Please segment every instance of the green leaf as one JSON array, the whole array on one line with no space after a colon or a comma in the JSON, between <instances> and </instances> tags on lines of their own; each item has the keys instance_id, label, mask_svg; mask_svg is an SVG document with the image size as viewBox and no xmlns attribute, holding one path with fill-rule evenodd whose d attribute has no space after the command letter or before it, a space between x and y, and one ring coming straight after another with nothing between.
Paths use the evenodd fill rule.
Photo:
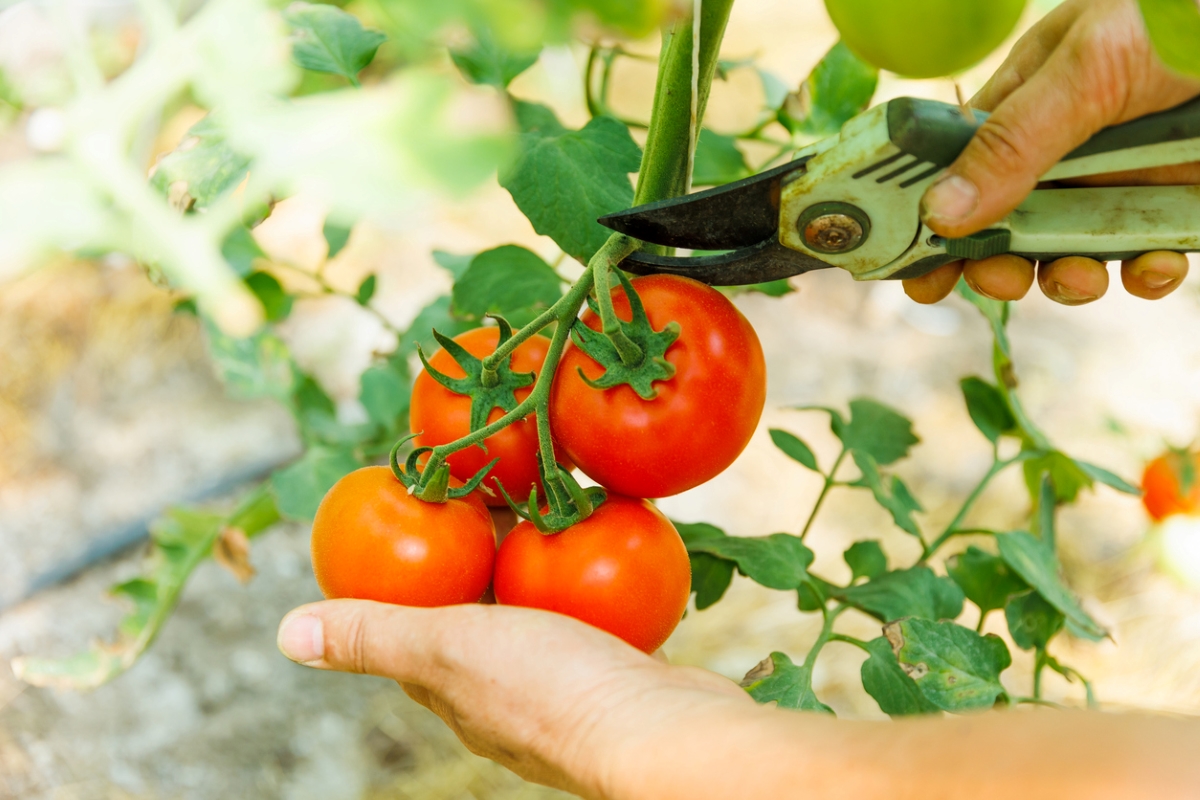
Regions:
<instances>
[{"instance_id":1,"label":"green leaf","mask_svg":"<svg viewBox=\"0 0 1200 800\"><path fill-rule=\"evenodd\" d=\"M312 521L322 499L332 486L345 475L361 466L358 460L347 450L317 446L309 449L298 461L273 473L270 480L279 510L284 517L300 521Z\"/></svg>"},{"instance_id":2,"label":"green leaf","mask_svg":"<svg viewBox=\"0 0 1200 800\"><path fill-rule=\"evenodd\" d=\"M920 539L922 534L912 514L923 510L922 506L912 495L899 476L881 476L875 461L870 455L857 450L852 452L852 456L862 475L855 485L866 487L871 490L877 502L890 513L896 525L907 533Z\"/></svg>"},{"instance_id":3,"label":"green leaf","mask_svg":"<svg viewBox=\"0 0 1200 800\"><path fill-rule=\"evenodd\" d=\"M747 675L741 684L757 703L776 702L778 707L783 708L812 711L833 715L833 710L818 700L813 691L811 668L804 666L796 666L784 653L774 652Z\"/></svg>"},{"instance_id":4,"label":"green leaf","mask_svg":"<svg viewBox=\"0 0 1200 800\"><path fill-rule=\"evenodd\" d=\"M499 180L539 234L550 236L567 254L585 263L607 240L612 232L595 221L598 217L630 207L634 196L629 174L640 169L641 151L623 124L608 116L594 117L583 129L576 131L565 129L548 109L543 106L516 102L516 112L523 131L519 138L516 158L499 172Z\"/></svg>"},{"instance_id":5,"label":"green leaf","mask_svg":"<svg viewBox=\"0 0 1200 800\"><path fill-rule=\"evenodd\" d=\"M888 640L883 636L867 642L868 658L861 666L861 676L863 687L877 702L883 712L894 718L913 715L939 713L940 709L926 698L916 683L900 665Z\"/></svg>"},{"instance_id":6,"label":"green leaf","mask_svg":"<svg viewBox=\"0 0 1200 800\"><path fill-rule=\"evenodd\" d=\"M285 402L293 390L293 369L288 348L279 338L267 333L259 333L247 338L235 338L223 333L212 323L206 319L205 324L209 351L215 370L231 397L242 399L269 397Z\"/></svg>"},{"instance_id":7,"label":"green leaf","mask_svg":"<svg viewBox=\"0 0 1200 800\"><path fill-rule=\"evenodd\" d=\"M750 171L743 154L738 148L734 137L716 133L706 128L702 128L695 152L693 171L693 186L715 186L735 181L748 176Z\"/></svg>"},{"instance_id":8,"label":"green leaf","mask_svg":"<svg viewBox=\"0 0 1200 800\"><path fill-rule=\"evenodd\" d=\"M357 85L357 74L370 63L379 47L388 38L381 31L364 28L356 17L331 5L294 2L282 13L293 34L293 59L301 68L340 75Z\"/></svg>"},{"instance_id":9,"label":"green leaf","mask_svg":"<svg viewBox=\"0 0 1200 800\"><path fill-rule=\"evenodd\" d=\"M297 371L295 387L291 397L293 413L299 425L301 437L307 445L327 445L349 448L370 438L377 431L374 424L347 425L338 421L334 402L313 378Z\"/></svg>"},{"instance_id":10,"label":"green leaf","mask_svg":"<svg viewBox=\"0 0 1200 800\"><path fill-rule=\"evenodd\" d=\"M1093 479L1076 461L1060 451L1054 450L1026 461L1023 465L1025 480L1031 496L1036 497L1040 488L1043 475L1049 475L1057 498L1062 503L1072 503L1077 499L1079 492L1093 485Z\"/></svg>"},{"instance_id":11,"label":"green leaf","mask_svg":"<svg viewBox=\"0 0 1200 800\"><path fill-rule=\"evenodd\" d=\"M1163 62L1176 71L1193 76L1200 76L1200 50L1196 47L1200 37L1200 7L1192 0L1139 0L1139 6L1156 53Z\"/></svg>"},{"instance_id":12,"label":"green leaf","mask_svg":"<svg viewBox=\"0 0 1200 800\"><path fill-rule=\"evenodd\" d=\"M687 542L689 552L707 553L736 563L740 572L761 585L777 590L793 590L798 588L806 576L806 570L813 560L813 554L798 537L789 534L777 533L764 537L704 537Z\"/></svg>"},{"instance_id":13,"label":"green leaf","mask_svg":"<svg viewBox=\"0 0 1200 800\"><path fill-rule=\"evenodd\" d=\"M1051 639L1063 628L1065 617L1060 611L1050 604L1037 592L1031 590L1015 596L1006 604L1005 613L1009 631L1015 644L1022 649L1027 650L1038 648L1044 649Z\"/></svg>"},{"instance_id":14,"label":"green leaf","mask_svg":"<svg viewBox=\"0 0 1200 800\"><path fill-rule=\"evenodd\" d=\"M780 121L794 132L819 137L836 134L846 122L866 108L875 92L878 79L878 71L855 56L840 40L821 60L803 84L797 102L783 104Z\"/></svg>"},{"instance_id":15,"label":"green leaf","mask_svg":"<svg viewBox=\"0 0 1200 800\"><path fill-rule=\"evenodd\" d=\"M928 700L942 710L954 712L991 708L998 698L1006 694L998 675L1011 664L1011 656L1003 641L994 635L983 636L950 621L934 622L923 619L907 619L885 625L884 632L901 667L916 683Z\"/></svg>"},{"instance_id":16,"label":"green leaf","mask_svg":"<svg viewBox=\"0 0 1200 800\"><path fill-rule=\"evenodd\" d=\"M780 297L797 291L787 278L777 280L745 285L736 288L739 293L757 293L772 297Z\"/></svg>"},{"instance_id":17,"label":"green leaf","mask_svg":"<svg viewBox=\"0 0 1200 800\"><path fill-rule=\"evenodd\" d=\"M365 278L360 284L355 295L355 299L360 305L365 306L370 302L376 290L377 280L376 274L372 273Z\"/></svg>"},{"instance_id":18,"label":"green leaf","mask_svg":"<svg viewBox=\"0 0 1200 800\"><path fill-rule=\"evenodd\" d=\"M409 408L410 394L410 378L407 367L402 361L390 361L384 364L373 366L364 371L360 381L360 392L359 399L372 421L381 426L386 430L397 430L407 423L406 416Z\"/></svg>"},{"instance_id":19,"label":"green leaf","mask_svg":"<svg viewBox=\"0 0 1200 800\"><path fill-rule=\"evenodd\" d=\"M294 298L285 292L278 280L268 272L256 271L247 276L244 280L245 284L255 295L262 304L267 321L276 322L285 319L289 314L292 308Z\"/></svg>"},{"instance_id":20,"label":"green leaf","mask_svg":"<svg viewBox=\"0 0 1200 800\"><path fill-rule=\"evenodd\" d=\"M351 228L326 220L323 226L323 235L327 244L327 249L326 260L330 260L336 257L346 245L351 234Z\"/></svg>"},{"instance_id":21,"label":"green leaf","mask_svg":"<svg viewBox=\"0 0 1200 800\"><path fill-rule=\"evenodd\" d=\"M972 545L965 552L952 556L947 563L947 572L963 591L966 597L974 603L985 614L991 611L1004 608L1012 595L1028 590L1028 585L1010 569L1003 559Z\"/></svg>"},{"instance_id":22,"label":"green leaf","mask_svg":"<svg viewBox=\"0 0 1200 800\"><path fill-rule=\"evenodd\" d=\"M251 160L237 153L226 143L223 131L209 114L190 128L177 148L159 158L152 171L150 183L170 200L173 206L183 211L205 209L242 181Z\"/></svg>"},{"instance_id":23,"label":"green leaf","mask_svg":"<svg viewBox=\"0 0 1200 800\"><path fill-rule=\"evenodd\" d=\"M805 579L798 590L798 609L805 612L817 611L825 606L828 600L837 596L842 588L835 585L817 576L810 573Z\"/></svg>"},{"instance_id":24,"label":"green leaf","mask_svg":"<svg viewBox=\"0 0 1200 800\"><path fill-rule=\"evenodd\" d=\"M1060 566L1053 550L1043 541L1024 531L1010 532L996 535L1001 556L1011 569L1042 596L1048 603L1059 610L1089 639L1100 640L1106 636L1106 631L1093 620L1080 606L1060 578Z\"/></svg>"},{"instance_id":25,"label":"green leaf","mask_svg":"<svg viewBox=\"0 0 1200 800\"><path fill-rule=\"evenodd\" d=\"M689 552L691 567L691 591L696 594L696 610L703 610L719 601L731 583L735 566L733 562L702 552ZM681 523L672 521L686 545L692 542L704 539L717 539L726 537L725 532L715 526L705 523Z\"/></svg>"},{"instance_id":26,"label":"green leaf","mask_svg":"<svg viewBox=\"0 0 1200 800\"><path fill-rule=\"evenodd\" d=\"M405 333L398 338L398 346L396 356L403 357L415 352L418 344L427 352L433 352L440 346L431 333L435 329L450 338L479 326L478 322L470 319L465 319L453 312L450 296L444 295L436 298L420 311Z\"/></svg>"},{"instance_id":27,"label":"green leaf","mask_svg":"<svg viewBox=\"0 0 1200 800\"><path fill-rule=\"evenodd\" d=\"M794 435L781 429L773 428L768 430L771 438L776 447L793 460L814 471L820 472L815 456L809 447L804 442Z\"/></svg>"},{"instance_id":28,"label":"green leaf","mask_svg":"<svg viewBox=\"0 0 1200 800\"><path fill-rule=\"evenodd\" d=\"M265 254L254 239L249 229L240 226L233 229L226 237L221 246L221 254L239 276L245 277L254 271L253 265L254 259L267 258Z\"/></svg>"},{"instance_id":29,"label":"green leaf","mask_svg":"<svg viewBox=\"0 0 1200 800\"><path fill-rule=\"evenodd\" d=\"M459 315L477 320L490 313L508 316L525 309L546 310L563 295L563 281L553 268L531 251L517 245L506 245L476 254L467 270L454 284L452 295L454 311Z\"/></svg>"},{"instance_id":30,"label":"green leaf","mask_svg":"<svg viewBox=\"0 0 1200 800\"><path fill-rule=\"evenodd\" d=\"M854 452L869 454L880 466L887 466L908 455L909 449L921 440L912 432L912 422L893 409L872 400L860 398L850 401L850 421L842 426L836 424L841 418L834 417L834 432L847 448Z\"/></svg>"},{"instance_id":31,"label":"green leaf","mask_svg":"<svg viewBox=\"0 0 1200 800\"><path fill-rule=\"evenodd\" d=\"M1003 395L997 387L977 377L968 377L961 380L960 384L970 417L980 431L994 444L1002 435L1016 432L1016 422Z\"/></svg>"},{"instance_id":32,"label":"green leaf","mask_svg":"<svg viewBox=\"0 0 1200 800\"><path fill-rule=\"evenodd\" d=\"M438 250L434 250L432 254L435 261L438 265L450 272L455 281L459 280L466 272L475 256L474 254L454 254L444 251Z\"/></svg>"},{"instance_id":33,"label":"green leaf","mask_svg":"<svg viewBox=\"0 0 1200 800\"><path fill-rule=\"evenodd\" d=\"M471 83L478 85L489 85L501 90L506 89L509 83L537 61L540 52L513 52L501 45L487 26L478 26L474 31L474 40L469 47L450 49L451 59L462 75Z\"/></svg>"},{"instance_id":34,"label":"green leaf","mask_svg":"<svg viewBox=\"0 0 1200 800\"><path fill-rule=\"evenodd\" d=\"M844 552L844 559L851 568L853 580L863 577L875 579L887 571L887 559L879 542L875 540L863 540L855 543Z\"/></svg>"},{"instance_id":35,"label":"green leaf","mask_svg":"<svg viewBox=\"0 0 1200 800\"><path fill-rule=\"evenodd\" d=\"M954 619L962 612L964 594L952 580L935 575L928 567L918 566L909 569L887 572L867 582L841 590L836 597L884 622L888 622L907 617L918 617L930 620Z\"/></svg>"},{"instance_id":36,"label":"green leaf","mask_svg":"<svg viewBox=\"0 0 1200 800\"><path fill-rule=\"evenodd\" d=\"M1120 492L1136 496L1140 496L1142 492L1139 488L1111 472L1101 467L1075 459L1075 464L1092 480L1108 486Z\"/></svg>"}]
</instances>

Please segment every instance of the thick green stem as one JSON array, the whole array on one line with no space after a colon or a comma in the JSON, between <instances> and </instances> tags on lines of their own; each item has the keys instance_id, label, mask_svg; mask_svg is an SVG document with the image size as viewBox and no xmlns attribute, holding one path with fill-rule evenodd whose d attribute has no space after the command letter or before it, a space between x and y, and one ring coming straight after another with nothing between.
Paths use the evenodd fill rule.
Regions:
<instances>
[{"instance_id":1,"label":"thick green stem","mask_svg":"<svg viewBox=\"0 0 1200 800\"><path fill-rule=\"evenodd\" d=\"M849 452L848 448L843 448L834 463L828 474L824 476L824 485L800 534L802 540L807 536L823 503L831 488L836 485L835 474Z\"/></svg>"},{"instance_id":2,"label":"thick green stem","mask_svg":"<svg viewBox=\"0 0 1200 800\"><path fill-rule=\"evenodd\" d=\"M804 667L811 671L823 647L834 637L833 626L838 616L848 607L844 604L840 604L832 609L822 608L824 622L821 631L805 658Z\"/></svg>"}]
</instances>

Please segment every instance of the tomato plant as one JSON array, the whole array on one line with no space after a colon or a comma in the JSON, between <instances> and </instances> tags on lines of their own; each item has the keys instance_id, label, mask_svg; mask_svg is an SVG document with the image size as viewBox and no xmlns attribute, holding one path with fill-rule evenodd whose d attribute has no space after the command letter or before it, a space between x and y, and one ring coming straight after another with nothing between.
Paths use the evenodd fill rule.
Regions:
<instances>
[{"instance_id":1,"label":"tomato plant","mask_svg":"<svg viewBox=\"0 0 1200 800\"><path fill-rule=\"evenodd\" d=\"M532 414L486 438L482 445L458 451L446 459L454 478L465 481L482 469L492 458L500 458L485 480L484 486L501 483L511 495L526 497L535 484L540 485L537 460L538 438L535 421ZM432 447L447 444L468 435L471 431L472 400L470 396L456 392L436 380L429 371L423 370L415 380L410 401L409 426L416 434L415 445ZM519 374L532 374L540 371L550 345L550 339L535 334L514 350L509 362L510 371ZM498 327L476 328L457 337L453 340L472 356L482 358L495 351L500 335ZM465 370L446 349L440 349L429 360L430 366L452 380L466 378ZM512 401L508 409L498 406L492 408L486 422L494 422L531 393L527 386L508 391ZM502 506L506 503L497 489L493 494L481 494L487 505ZM566 460L560 455L557 460L562 463Z\"/></svg>"},{"instance_id":2,"label":"tomato plant","mask_svg":"<svg viewBox=\"0 0 1200 800\"><path fill-rule=\"evenodd\" d=\"M371 466L358 469L341 478L323 498L314 518L311 544L313 569L319 586L326 598L354 598L416 606L438 606L474 602L481 598L490 584L496 551L494 526L488 510L474 494L442 503L426 503L414 497L386 466Z\"/></svg>"},{"instance_id":3,"label":"tomato plant","mask_svg":"<svg viewBox=\"0 0 1200 800\"><path fill-rule=\"evenodd\" d=\"M1142 480L1142 497L1145 508L1153 520L1160 522L1170 516L1177 514L1191 515L1196 513L1200 506L1200 453L1171 449L1147 463Z\"/></svg>"},{"instance_id":4,"label":"tomato plant","mask_svg":"<svg viewBox=\"0 0 1200 800\"><path fill-rule=\"evenodd\" d=\"M521 522L504 538L497 556L494 585L497 602L547 610L575 617L621 638L647 653L659 649L684 615L690 593L691 575L687 551L673 524L647 501L612 494L586 519L555 535L543 535L530 521Z\"/></svg>"},{"instance_id":5,"label":"tomato plant","mask_svg":"<svg viewBox=\"0 0 1200 800\"><path fill-rule=\"evenodd\" d=\"M650 325L658 330L675 321L681 330L664 355L675 371L671 378L653 383L654 398L646 400L627 383L598 391L590 385L604 370L578 346L567 345L551 392L549 421L562 447L582 471L606 487L621 494L640 497L665 497L693 488L725 470L744 449L758 423L766 398L766 370L760 343L750 323L723 294L691 279L663 275L633 279L632 284L642 299ZM617 315L628 322L632 315L624 290L616 289L613 301ZM586 312L581 323L599 331L600 315Z\"/></svg>"}]
</instances>

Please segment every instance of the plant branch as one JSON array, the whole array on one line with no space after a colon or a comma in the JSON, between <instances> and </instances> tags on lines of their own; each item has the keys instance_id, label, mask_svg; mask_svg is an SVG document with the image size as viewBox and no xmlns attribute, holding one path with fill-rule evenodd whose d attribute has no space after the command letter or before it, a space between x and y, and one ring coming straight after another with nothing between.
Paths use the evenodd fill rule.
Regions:
<instances>
[{"instance_id":1,"label":"plant branch","mask_svg":"<svg viewBox=\"0 0 1200 800\"><path fill-rule=\"evenodd\" d=\"M925 546L919 563L923 563L929 558L947 541L954 536L967 533L990 532L982 529L959 529L958 526L966 516L975 503L994 477L1008 467L1024 459L1020 455L1013 458L1001 461L994 461L988 471L970 493L955 516L938 537L931 543Z\"/></svg>"},{"instance_id":2,"label":"plant branch","mask_svg":"<svg viewBox=\"0 0 1200 800\"><path fill-rule=\"evenodd\" d=\"M823 503L831 488L839 483L835 479L836 472L849 452L848 448L843 447L828 474L824 475L824 485L799 536L803 540L808 534Z\"/></svg>"}]
</instances>

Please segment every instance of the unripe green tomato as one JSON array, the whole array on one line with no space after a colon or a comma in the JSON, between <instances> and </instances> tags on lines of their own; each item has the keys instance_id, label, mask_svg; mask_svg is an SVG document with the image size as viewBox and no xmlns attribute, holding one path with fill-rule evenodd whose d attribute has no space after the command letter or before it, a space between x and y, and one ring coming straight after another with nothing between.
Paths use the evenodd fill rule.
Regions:
<instances>
[{"instance_id":1,"label":"unripe green tomato","mask_svg":"<svg viewBox=\"0 0 1200 800\"><path fill-rule=\"evenodd\" d=\"M1023 10L1026 0L825 0L828 12L848 48L863 60L879 68L910 78L931 78L955 74L979 62L1000 44L1013 30Z\"/></svg>"}]
</instances>

